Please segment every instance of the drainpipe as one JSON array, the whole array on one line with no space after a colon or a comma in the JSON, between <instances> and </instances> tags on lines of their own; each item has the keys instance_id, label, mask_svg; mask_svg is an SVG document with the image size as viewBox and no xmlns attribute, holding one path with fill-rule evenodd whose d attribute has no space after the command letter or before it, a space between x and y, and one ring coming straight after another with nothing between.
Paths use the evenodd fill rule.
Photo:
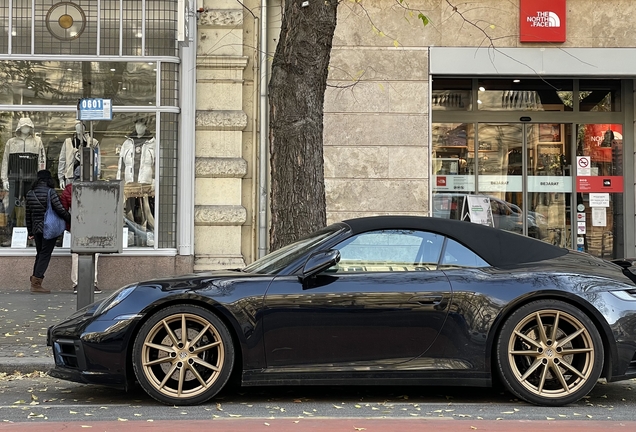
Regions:
<instances>
[{"instance_id":1,"label":"drainpipe","mask_svg":"<svg viewBox=\"0 0 636 432\"><path fill-rule=\"evenodd\" d=\"M268 246L268 222L267 218L268 206L268 146L269 126L268 93L267 89L268 83L268 66L267 61L268 37L267 0L261 0L260 41L260 104L259 127L260 134L259 149L259 173L258 198L259 204L258 209L259 213L258 220L258 258L262 257L267 254Z\"/></svg>"}]
</instances>

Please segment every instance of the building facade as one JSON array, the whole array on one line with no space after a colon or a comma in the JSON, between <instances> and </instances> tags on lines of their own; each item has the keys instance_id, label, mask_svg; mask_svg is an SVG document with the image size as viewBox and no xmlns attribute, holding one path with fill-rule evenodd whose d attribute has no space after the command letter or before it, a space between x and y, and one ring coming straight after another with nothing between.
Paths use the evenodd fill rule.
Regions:
<instances>
[{"instance_id":1,"label":"building facade","mask_svg":"<svg viewBox=\"0 0 636 432\"><path fill-rule=\"evenodd\" d=\"M498 0L470 1L455 5L445 0L418 0L408 3L365 1L340 4L325 103L324 128L325 178L328 222L359 216L393 213L479 219L480 215L470 211L473 197L487 198L490 210L483 216L493 225L607 258L636 256L634 220L634 81L636 66L630 20L636 6L618 0L534 2ZM124 253L99 257L100 285L108 290L141 278L242 266L267 252L268 206L267 80L282 14L281 1L191 0L6 0L0 8L4 31L0 32L0 148L3 160L0 218L0 268L5 276L0 289L26 288L35 248L17 235L24 226L23 198L37 169L47 167L63 186L74 163L74 150L97 141L98 179L124 181ZM76 106L78 98L105 98L113 100L113 120L76 126ZM61 238L44 283L55 290L70 290L70 250ZM17 124L27 117L34 126L23 136Z\"/></svg>"}]
</instances>

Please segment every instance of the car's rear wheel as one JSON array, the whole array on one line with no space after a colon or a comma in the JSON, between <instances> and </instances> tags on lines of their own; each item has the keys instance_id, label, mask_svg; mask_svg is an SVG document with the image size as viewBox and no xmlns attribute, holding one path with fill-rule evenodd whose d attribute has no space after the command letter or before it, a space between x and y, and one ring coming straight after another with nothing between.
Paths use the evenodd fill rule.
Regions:
<instances>
[{"instance_id":1,"label":"car's rear wheel","mask_svg":"<svg viewBox=\"0 0 636 432\"><path fill-rule=\"evenodd\" d=\"M594 324L582 311L570 304L554 300L538 300L525 305L514 312L506 321L498 338L497 357L500 374L505 385L513 394L533 404L552 406L560 406L575 402L587 394L595 385L602 371L604 352L601 338Z\"/></svg>"},{"instance_id":2,"label":"car's rear wheel","mask_svg":"<svg viewBox=\"0 0 636 432\"><path fill-rule=\"evenodd\" d=\"M226 383L230 375L234 360L234 349L229 331L220 319L208 310L192 305L167 307L153 315L142 327L134 342L133 351L133 367L139 383L150 396L163 403L173 405L190 405L202 403L216 395Z\"/></svg>"}]
</instances>

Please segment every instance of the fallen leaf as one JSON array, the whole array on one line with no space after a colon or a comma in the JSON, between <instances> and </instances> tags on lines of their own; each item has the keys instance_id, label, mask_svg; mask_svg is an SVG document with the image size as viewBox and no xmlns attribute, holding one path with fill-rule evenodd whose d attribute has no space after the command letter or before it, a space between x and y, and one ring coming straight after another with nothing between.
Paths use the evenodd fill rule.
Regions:
<instances>
[{"instance_id":1,"label":"fallen leaf","mask_svg":"<svg viewBox=\"0 0 636 432\"><path fill-rule=\"evenodd\" d=\"M555 420L555 418L550 417L546 417L547 420Z\"/></svg>"},{"instance_id":2,"label":"fallen leaf","mask_svg":"<svg viewBox=\"0 0 636 432\"><path fill-rule=\"evenodd\" d=\"M358 431L362 431L366 430L366 428L360 427L355 427L354 425L354 429Z\"/></svg>"},{"instance_id":3,"label":"fallen leaf","mask_svg":"<svg viewBox=\"0 0 636 432\"><path fill-rule=\"evenodd\" d=\"M123 418L119 418L116 420L124 422L129 420Z\"/></svg>"},{"instance_id":4,"label":"fallen leaf","mask_svg":"<svg viewBox=\"0 0 636 432\"><path fill-rule=\"evenodd\" d=\"M266 422L263 424L266 426L270 426L270 424Z\"/></svg>"}]
</instances>

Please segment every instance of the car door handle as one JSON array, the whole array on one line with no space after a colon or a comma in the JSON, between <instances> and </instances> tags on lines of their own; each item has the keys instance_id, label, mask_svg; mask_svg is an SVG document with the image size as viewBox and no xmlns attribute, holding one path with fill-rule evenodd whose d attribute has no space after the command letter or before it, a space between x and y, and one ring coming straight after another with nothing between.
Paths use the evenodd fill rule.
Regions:
<instances>
[{"instance_id":1,"label":"car door handle","mask_svg":"<svg viewBox=\"0 0 636 432\"><path fill-rule=\"evenodd\" d=\"M429 296L419 296L413 297L408 301L412 303L417 303L423 305L436 305L441 303L443 299L443 296L438 296L433 295Z\"/></svg>"}]
</instances>

